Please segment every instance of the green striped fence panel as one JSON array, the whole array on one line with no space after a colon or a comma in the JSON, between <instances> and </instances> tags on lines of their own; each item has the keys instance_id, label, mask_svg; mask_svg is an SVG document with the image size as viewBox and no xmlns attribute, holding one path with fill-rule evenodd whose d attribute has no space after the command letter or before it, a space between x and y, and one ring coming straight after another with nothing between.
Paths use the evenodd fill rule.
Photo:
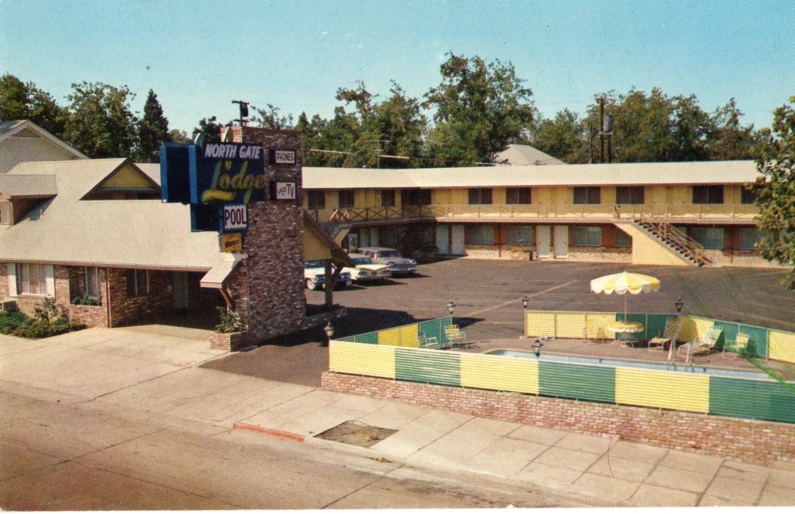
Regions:
<instances>
[{"instance_id":1,"label":"green striped fence panel","mask_svg":"<svg viewBox=\"0 0 795 514\"><path fill-rule=\"evenodd\" d=\"M609 367L601 367L575 364L540 361L539 366L539 394L547 396L602 402L615 403L615 368Z\"/></svg>"},{"instance_id":2,"label":"green striped fence panel","mask_svg":"<svg viewBox=\"0 0 795 514\"><path fill-rule=\"evenodd\" d=\"M709 413L723 416L750 419L795 423L795 393L785 385L774 381L763 381L739 379L720 377L711 377Z\"/></svg>"},{"instance_id":3,"label":"green striped fence panel","mask_svg":"<svg viewBox=\"0 0 795 514\"><path fill-rule=\"evenodd\" d=\"M412 349L397 347L395 355L395 378L399 380L460 387L461 383L460 374L460 353L456 352Z\"/></svg>"}]
</instances>

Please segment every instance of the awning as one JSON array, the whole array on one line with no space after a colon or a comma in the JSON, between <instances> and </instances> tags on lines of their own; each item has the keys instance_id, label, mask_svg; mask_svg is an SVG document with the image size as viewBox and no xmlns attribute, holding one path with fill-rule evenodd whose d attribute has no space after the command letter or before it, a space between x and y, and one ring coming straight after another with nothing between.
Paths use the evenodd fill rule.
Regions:
<instances>
[{"instance_id":1,"label":"awning","mask_svg":"<svg viewBox=\"0 0 795 514\"><path fill-rule=\"evenodd\" d=\"M234 269L238 263L247 258L247 254L230 254L233 255L233 259L223 261L215 265L204 275L200 281L200 286L204 288L209 288L222 289L224 282Z\"/></svg>"}]
</instances>

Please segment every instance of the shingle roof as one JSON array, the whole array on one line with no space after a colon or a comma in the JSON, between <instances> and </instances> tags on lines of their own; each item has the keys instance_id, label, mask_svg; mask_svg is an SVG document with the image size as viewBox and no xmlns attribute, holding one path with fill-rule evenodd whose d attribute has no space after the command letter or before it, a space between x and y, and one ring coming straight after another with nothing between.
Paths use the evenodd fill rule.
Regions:
<instances>
[{"instance_id":1,"label":"shingle roof","mask_svg":"<svg viewBox=\"0 0 795 514\"><path fill-rule=\"evenodd\" d=\"M83 161L50 161L20 164L8 173L12 175L55 176L58 196L43 202L17 223L0 230L0 260L11 262L36 262L137 268L206 271L234 260L234 255L220 252L216 232L191 232L189 206L163 203L159 200L79 200L94 186L121 166L134 164L124 159L104 159Z\"/></svg>"},{"instance_id":2,"label":"shingle roof","mask_svg":"<svg viewBox=\"0 0 795 514\"><path fill-rule=\"evenodd\" d=\"M0 174L0 190L12 197L48 197L55 196L57 191L55 177L48 175L16 175Z\"/></svg>"},{"instance_id":3,"label":"shingle roof","mask_svg":"<svg viewBox=\"0 0 795 514\"><path fill-rule=\"evenodd\" d=\"M495 154L495 161L499 163L505 161L504 165L517 166L552 165L562 165L566 163L529 145L524 145L512 144L501 152Z\"/></svg>"},{"instance_id":4,"label":"shingle roof","mask_svg":"<svg viewBox=\"0 0 795 514\"><path fill-rule=\"evenodd\" d=\"M11 120L9 121L0 121L0 142L15 135L23 131L28 130L35 132L40 137L49 141L65 150L79 159L88 159L88 157L58 138L29 120Z\"/></svg>"},{"instance_id":5,"label":"shingle roof","mask_svg":"<svg viewBox=\"0 0 795 514\"><path fill-rule=\"evenodd\" d=\"M308 189L389 188L443 188L541 186L608 186L641 185L716 184L741 184L754 182L758 175L755 161L708 161L704 162L662 163L633 163L586 165L515 166L407 169L318 168L303 167L303 188Z\"/></svg>"}]
</instances>

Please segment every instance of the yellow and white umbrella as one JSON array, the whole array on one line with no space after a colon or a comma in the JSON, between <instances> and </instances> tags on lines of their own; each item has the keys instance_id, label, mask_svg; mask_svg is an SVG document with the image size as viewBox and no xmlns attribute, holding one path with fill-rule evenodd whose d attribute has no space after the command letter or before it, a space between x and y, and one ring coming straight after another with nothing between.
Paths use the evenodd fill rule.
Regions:
<instances>
[{"instance_id":1,"label":"yellow and white umbrella","mask_svg":"<svg viewBox=\"0 0 795 514\"><path fill-rule=\"evenodd\" d=\"M615 293L624 295L627 293L636 294L653 292L658 290L660 285L660 280L654 277L646 275L634 273L625 272L601 277L592 280L590 284L592 292L610 294ZM627 304L625 295L624 309L624 321L627 321Z\"/></svg>"}]
</instances>

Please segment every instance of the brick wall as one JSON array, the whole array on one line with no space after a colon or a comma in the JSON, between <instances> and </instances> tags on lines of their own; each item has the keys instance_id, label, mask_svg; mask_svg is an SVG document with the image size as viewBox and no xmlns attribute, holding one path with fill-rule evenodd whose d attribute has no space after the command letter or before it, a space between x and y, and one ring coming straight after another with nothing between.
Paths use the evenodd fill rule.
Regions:
<instances>
[{"instance_id":1,"label":"brick wall","mask_svg":"<svg viewBox=\"0 0 795 514\"><path fill-rule=\"evenodd\" d=\"M330 391L348 393L448 410L488 418L587 434L608 436L624 440L667 448L735 458L749 462L795 461L795 425L709 416L699 414L549 398L528 395L432 385L326 372L322 377L322 388Z\"/></svg>"},{"instance_id":2,"label":"brick wall","mask_svg":"<svg viewBox=\"0 0 795 514\"><path fill-rule=\"evenodd\" d=\"M249 204L249 230L244 235L244 253L248 254L248 260L240 263L226 283L253 343L298 330L303 320L305 312L305 302L303 276L303 212L301 204L302 187L300 141L300 135L295 131L281 131L248 127L231 127L232 142L259 143L267 150L277 148L297 150L297 163L289 166L266 164L266 181L291 181L297 184L297 199L293 201L278 201L272 200Z\"/></svg>"},{"instance_id":3,"label":"brick wall","mask_svg":"<svg viewBox=\"0 0 795 514\"><path fill-rule=\"evenodd\" d=\"M108 268L107 290L110 303L110 321L109 326L113 327L128 324L138 320L167 314L173 311L172 280L172 272L149 270L149 281L150 293L137 296L127 296L127 277L125 269L115 268Z\"/></svg>"}]
</instances>

